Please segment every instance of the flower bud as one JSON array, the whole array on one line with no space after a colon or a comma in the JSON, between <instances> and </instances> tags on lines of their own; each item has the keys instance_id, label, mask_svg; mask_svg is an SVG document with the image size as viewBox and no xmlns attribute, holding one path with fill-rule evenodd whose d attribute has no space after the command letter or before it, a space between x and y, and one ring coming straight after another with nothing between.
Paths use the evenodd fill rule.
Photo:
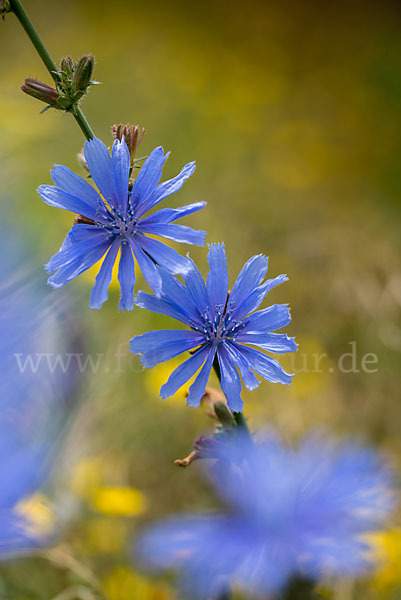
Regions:
<instances>
[{"instance_id":1,"label":"flower bud","mask_svg":"<svg viewBox=\"0 0 401 600\"><path fill-rule=\"evenodd\" d=\"M144 136L145 132L144 128L141 129L138 125L122 124L115 124L112 128L112 134L114 138L120 140L120 142L124 135L124 139L130 151L131 163L133 162L136 152Z\"/></svg>"},{"instance_id":2,"label":"flower bud","mask_svg":"<svg viewBox=\"0 0 401 600\"><path fill-rule=\"evenodd\" d=\"M216 455L216 451L220 447L221 443L219 440L213 437L202 435L195 440L194 445L194 449L196 453L197 458L214 458Z\"/></svg>"},{"instance_id":3,"label":"flower bud","mask_svg":"<svg viewBox=\"0 0 401 600\"><path fill-rule=\"evenodd\" d=\"M26 78L22 87L21 85L21 90L25 93L53 107L58 108L59 104L58 103L60 96L56 90L44 83L32 78Z\"/></svg>"},{"instance_id":4,"label":"flower bud","mask_svg":"<svg viewBox=\"0 0 401 600\"><path fill-rule=\"evenodd\" d=\"M226 404L220 401L219 401L214 404L214 409L216 416L222 425L226 428L232 428L235 423L233 419L232 413Z\"/></svg>"},{"instance_id":5,"label":"flower bud","mask_svg":"<svg viewBox=\"0 0 401 600\"><path fill-rule=\"evenodd\" d=\"M85 158L83 149L79 152L77 156L78 162L83 169L85 169L89 174L89 170L87 162Z\"/></svg>"},{"instance_id":6,"label":"flower bud","mask_svg":"<svg viewBox=\"0 0 401 600\"><path fill-rule=\"evenodd\" d=\"M71 57L67 56L62 58L60 64L60 70L64 72L67 75L71 75L74 67L74 63Z\"/></svg>"},{"instance_id":7,"label":"flower bud","mask_svg":"<svg viewBox=\"0 0 401 600\"><path fill-rule=\"evenodd\" d=\"M0 0L0 15L3 19L3 21L5 17L4 16L5 14L11 11L10 3L9 0Z\"/></svg>"},{"instance_id":8,"label":"flower bud","mask_svg":"<svg viewBox=\"0 0 401 600\"><path fill-rule=\"evenodd\" d=\"M75 89L83 94L86 92L87 88L91 82L91 77L93 72L94 64L94 57L89 54L81 57L77 63L76 63L72 82Z\"/></svg>"}]
</instances>

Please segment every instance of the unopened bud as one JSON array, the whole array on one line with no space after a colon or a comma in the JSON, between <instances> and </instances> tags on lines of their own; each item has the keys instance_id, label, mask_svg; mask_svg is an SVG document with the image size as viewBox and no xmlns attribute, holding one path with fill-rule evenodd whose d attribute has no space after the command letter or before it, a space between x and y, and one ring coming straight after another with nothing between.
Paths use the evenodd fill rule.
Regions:
<instances>
[{"instance_id":1,"label":"unopened bud","mask_svg":"<svg viewBox=\"0 0 401 600\"><path fill-rule=\"evenodd\" d=\"M71 57L67 56L62 58L60 64L60 70L64 72L67 75L71 75L74 67L74 63Z\"/></svg>"},{"instance_id":2,"label":"unopened bud","mask_svg":"<svg viewBox=\"0 0 401 600\"><path fill-rule=\"evenodd\" d=\"M91 81L94 65L94 57L89 54L80 58L75 67L73 79L73 84L78 92L85 93Z\"/></svg>"},{"instance_id":3,"label":"unopened bud","mask_svg":"<svg viewBox=\"0 0 401 600\"><path fill-rule=\"evenodd\" d=\"M46 84L35 79L27 78L24 82L20 89L25 93L49 105L57 108L60 96L58 92L54 89Z\"/></svg>"},{"instance_id":4,"label":"unopened bud","mask_svg":"<svg viewBox=\"0 0 401 600\"><path fill-rule=\"evenodd\" d=\"M193 446L197 456L197 458L212 458L216 457L218 450L222 443L217 439L213 437L207 436L201 436L196 439Z\"/></svg>"},{"instance_id":5,"label":"unopened bud","mask_svg":"<svg viewBox=\"0 0 401 600\"><path fill-rule=\"evenodd\" d=\"M232 428L235 423L233 416L230 410L227 405L220 401L219 401L214 404L214 409L216 416L222 425L226 428Z\"/></svg>"},{"instance_id":6,"label":"unopened bud","mask_svg":"<svg viewBox=\"0 0 401 600\"><path fill-rule=\"evenodd\" d=\"M136 152L144 136L145 132L144 128L141 129L138 125L122 124L115 124L112 128L112 134L115 139L120 139L120 142L123 137L130 151L131 163L133 162Z\"/></svg>"},{"instance_id":7,"label":"unopened bud","mask_svg":"<svg viewBox=\"0 0 401 600\"><path fill-rule=\"evenodd\" d=\"M78 162L82 168L86 170L89 174L89 168L86 160L84 155L84 151L82 149L81 151L77 156Z\"/></svg>"},{"instance_id":8,"label":"unopened bud","mask_svg":"<svg viewBox=\"0 0 401 600\"><path fill-rule=\"evenodd\" d=\"M9 12L11 11L10 3L9 0L0 0L0 17L1 15L4 20L4 15Z\"/></svg>"}]
</instances>

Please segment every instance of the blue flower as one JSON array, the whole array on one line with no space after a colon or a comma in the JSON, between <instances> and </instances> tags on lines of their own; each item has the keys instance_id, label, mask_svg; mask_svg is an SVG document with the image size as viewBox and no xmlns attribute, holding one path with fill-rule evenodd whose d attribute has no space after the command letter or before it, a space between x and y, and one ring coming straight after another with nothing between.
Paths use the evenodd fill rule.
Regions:
<instances>
[{"instance_id":1,"label":"blue flower","mask_svg":"<svg viewBox=\"0 0 401 600\"><path fill-rule=\"evenodd\" d=\"M70 349L75 335L66 329L67 314L59 298L56 306L45 296L37 281L21 242L22 236L10 227L3 209L0 213L0 254L8 258L0 263L0 365L1 369L0 388L0 559L34 548L47 542L50 532L43 532L20 504L43 487L56 457L60 431L73 408L74 393L78 380L74 368L68 365L66 369L51 369L52 364L41 360L47 356L57 358L54 347ZM53 353L43 353L49 347ZM58 345L61 338L63 346Z\"/></svg>"},{"instance_id":2,"label":"blue flower","mask_svg":"<svg viewBox=\"0 0 401 600\"><path fill-rule=\"evenodd\" d=\"M172 223L177 219L201 209L206 203L200 202L175 209L161 209L148 216L144 215L162 200L180 189L186 179L196 170L193 162L187 164L176 177L158 185L162 172L162 167L167 157L161 147L154 149L142 167L131 189L129 189L130 153L124 140L114 142L111 157L106 147L98 138L85 143L84 153L91 176L98 188L100 194L86 181L64 166L56 165L52 171L52 176L55 186L41 185L38 190L43 202L79 214L78 221L69 232L59 252L52 257L46 267L49 272L57 271L47 281L52 287L59 288L95 264L106 254L96 279L90 298L90 308L99 308L107 299L113 266L121 248L118 277L121 289L120 310L133 310L133 291L135 280L134 256L145 278L155 293L160 294L161 280L156 263L171 273L185 273L189 267L188 260L174 250L147 235L156 235L178 242L204 246L206 233Z\"/></svg>"},{"instance_id":3,"label":"blue flower","mask_svg":"<svg viewBox=\"0 0 401 600\"><path fill-rule=\"evenodd\" d=\"M390 490L391 476L374 451L346 443L336 447L314 437L306 438L297 450L291 450L277 438L265 436L261 443L253 443L247 438L239 435L229 441L216 443L217 462L212 473L214 487L227 506L227 511L214 514L196 514L173 518L150 528L141 538L138 546L140 559L144 564L157 569L179 569L189 597L205 598L216 597L230 584L264 597L281 590L292 576L304 576L317 580L327 575L353 576L364 572L369 565L363 535L375 529L388 515L393 506L393 498Z\"/></svg>"},{"instance_id":4,"label":"blue flower","mask_svg":"<svg viewBox=\"0 0 401 600\"><path fill-rule=\"evenodd\" d=\"M0 494L0 559L16 553L33 549L45 541L37 534L33 533L29 517L19 510L19 503L36 492L45 479L46 467L45 454L42 448L28 442L15 427L11 427L9 422L6 427L2 422L0 429L0 479L1 483Z\"/></svg>"},{"instance_id":5,"label":"blue flower","mask_svg":"<svg viewBox=\"0 0 401 600\"><path fill-rule=\"evenodd\" d=\"M274 305L250 314L258 308L266 295L272 288L288 279L285 274L263 281L267 271L267 257L260 255L252 257L243 267L230 293L228 287L227 263L223 244L212 244L208 254L210 272L205 284L195 264L191 261L192 269L183 275L185 285L166 273L161 273L162 283L162 294L160 298L139 291L134 302L142 308L174 317L189 326L191 330L166 330L149 332L131 339L131 351L142 356L142 364L146 367L152 367L183 352L196 349L189 358L175 370L160 391L163 400L172 395L201 368L200 372L189 390L188 405L198 406L203 395L216 355L221 374L221 385L231 411L242 412L243 402L240 395L242 386L238 370L246 387L253 391L259 383L254 371L270 382L290 384L292 375L285 373L277 361L267 355L265 351L279 353L297 350L297 343L285 334L271 333L289 324L290 320L288 305Z\"/></svg>"}]
</instances>

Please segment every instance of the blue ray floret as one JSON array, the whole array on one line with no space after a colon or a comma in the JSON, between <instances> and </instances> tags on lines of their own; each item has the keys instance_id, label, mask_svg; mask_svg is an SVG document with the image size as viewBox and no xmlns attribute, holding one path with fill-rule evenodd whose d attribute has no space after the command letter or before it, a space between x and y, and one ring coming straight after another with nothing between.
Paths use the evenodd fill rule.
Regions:
<instances>
[{"instance_id":1,"label":"blue ray floret","mask_svg":"<svg viewBox=\"0 0 401 600\"><path fill-rule=\"evenodd\" d=\"M348 443L335 446L313 436L306 438L296 450L288 448L275 436L266 436L258 443L254 443L247 437L240 435L228 441L216 443L215 455L218 460L212 472L213 485L227 507L219 513L197 514L175 517L154 526L143 535L138 547L143 564L156 569L179 569L187 597L202 598L219 597L229 585L237 586L263 598L282 589L292 576L305 576L317 581L326 575L353 576L363 573L369 567L367 545L361 537L382 524L394 506L390 473L374 451Z\"/></svg>"},{"instance_id":2,"label":"blue ray floret","mask_svg":"<svg viewBox=\"0 0 401 600\"><path fill-rule=\"evenodd\" d=\"M243 407L241 396L242 385L240 375L246 387L253 391L259 384L255 372L268 381L290 384L292 376L284 372L279 363L264 352L282 353L296 350L297 343L285 334L271 333L285 326L291 321L288 305L276 305L254 312L272 288L288 279L284 274L263 282L267 269L267 257L260 255L253 256L243 267L230 293L228 289L228 273L224 244L211 244L208 255L210 270L206 284L195 264L191 260L191 269L183 275L185 285L167 273L160 272L162 280L161 298L139 291L134 302L139 306L158 313L169 315L188 325L190 330L165 330L149 332L131 339L131 351L141 355L142 364L146 367L152 367L185 351L192 351L192 355L173 372L159 392L163 399L171 396L201 368L199 375L189 389L188 402L189 406L198 406L203 395L216 355L221 375L221 386L232 412L241 412Z\"/></svg>"},{"instance_id":3,"label":"blue ray floret","mask_svg":"<svg viewBox=\"0 0 401 600\"><path fill-rule=\"evenodd\" d=\"M38 190L43 202L79 214L78 222L71 229L58 253L54 255L46 266L48 272L55 272L47 282L55 288L61 287L105 257L98 274L90 298L90 308L99 308L107 299L113 266L121 248L118 276L121 289L120 310L133 310L133 291L135 280L134 256L145 278L155 293L160 294L161 280L157 264L171 273L184 274L189 268L188 259L180 255L172 248L148 236L155 235L181 243L205 245L206 232L173 223L177 219L199 210L205 206L206 202L199 202L175 209L161 209L149 215L144 216L162 200L180 189L185 181L193 174L196 165L192 162L187 164L175 178L159 184L163 165L167 157L161 147L155 148L147 159L130 189L129 183L130 167L130 152L124 140L114 142L111 155L103 142L96 138L85 143L84 154L92 178L100 193L86 181L66 167L57 165L52 169L52 176L55 186L41 185Z\"/></svg>"}]
</instances>

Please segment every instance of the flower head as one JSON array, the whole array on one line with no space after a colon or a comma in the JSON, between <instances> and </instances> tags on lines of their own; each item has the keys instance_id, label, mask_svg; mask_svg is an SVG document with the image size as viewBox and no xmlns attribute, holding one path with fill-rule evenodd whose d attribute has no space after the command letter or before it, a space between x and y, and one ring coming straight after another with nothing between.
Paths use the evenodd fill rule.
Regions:
<instances>
[{"instance_id":1,"label":"flower head","mask_svg":"<svg viewBox=\"0 0 401 600\"><path fill-rule=\"evenodd\" d=\"M142 364L146 367L151 367L183 352L196 349L189 358L174 371L160 392L163 399L172 395L201 368L200 372L189 390L188 405L198 406L203 395L216 355L221 373L221 385L231 411L242 412L243 402L240 395L242 387L239 372L246 387L251 390L257 387L259 383L254 372L271 382L290 383L292 376L284 372L278 362L267 355L265 351L279 353L297 350L295 340L286 335L271 332L286 326L290 321L288 305L276 305L254 312L272 288L288 279L285 274L263 281L267 271L267 258L262 255L253 256L243 267L230 293L228 289L227 263L223 244L211 244L208 256L210 271L205 284L195 264L191 262L192 268L183 275L185 285L166 273L161 273L162 283L162 294L160 298L142 292L138 293L135 301L138 306L176 318L190 327L191 331L175 330L152 331L131 339L131 351L142 355Z\"/></svg>"},{"instance_id":2,"label":"flower head","mask_svg":"<svg viewBox=\"0 0 401 600\"><path fill-rule=\"evenodd\" d=\"M179 190L186 179L192 175L195 169L195 163L188 163L176 177L159 185L163 165L167 157L161 147L154 149L142 167L131 189L129 185L130 167L130 153L125 141L115 140L111 157L106 146L97 138L85 143L84 154L91 176L98 188L99 193L84 179L76 175L67 167L56 165L52 171L52 176L55 186L43 185L37 189L43 201L50 205L77 213L79 217L67 236L59 252L52 257L46 267L49 272L57 271L49 278L48 283L55 288L61 287L96 263L105 256L90 297L90 308L99 308L108 297L108 288L112 275L112 268L121 249L118 277L121 289L120 309L132 311L135 277L134 256L145 278L156 294L161 294L161 277L157 264L171 273L186 273L190 267L188 259L179 255L175 250L148 236L148 234L159 236L182 243L204 245L206 233L172 222L205 206L205 201L174 209L161 209L148 216L144 215L167 196Z\"/></svg>"},{"instance_id":3,"label":"flower head","mask_svg":"<svg viewBox=\"0 0 401 600\"><path fill-rule=\"evenodd\" d=\"M237 585L263 597L282 588L292 576L303 575L316 580L326 575L355 575L367 569L366 546L360 537L382 522L392 508L389 473L373 451L349 443L336 447L314 437L307 438L296 451L289 449L277 437L267 436L259 443L254 443L240 434L218 445L218 460L212 473L213 485L228 507L223 513L174 518L152 528L143 536L139 546L140 555L144 563L159 569L180 568L184 585L198 598L215 597L229 584Z\"/></svg>"}]
</instances>

